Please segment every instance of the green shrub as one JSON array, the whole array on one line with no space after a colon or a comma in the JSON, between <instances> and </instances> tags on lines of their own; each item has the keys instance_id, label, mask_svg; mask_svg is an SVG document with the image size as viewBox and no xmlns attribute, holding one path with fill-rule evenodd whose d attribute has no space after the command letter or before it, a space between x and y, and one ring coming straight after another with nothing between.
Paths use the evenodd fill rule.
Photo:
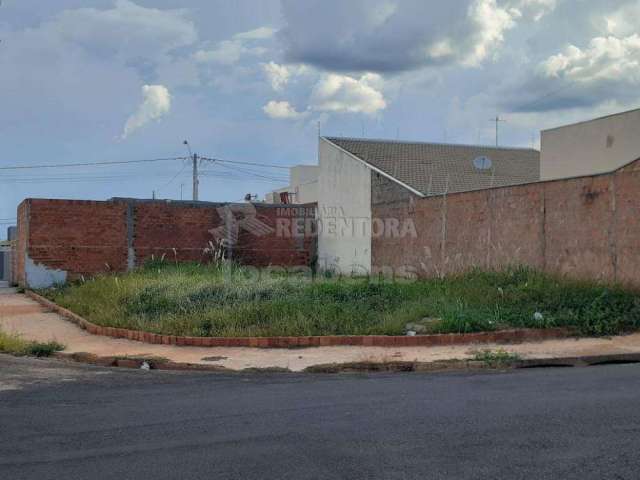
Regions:
<instances>
[{"instance_id":1,"label":"green shrub","mask_svg":"<svg viewBox=\"0 0 640 480\"><path fill-rule=\"evenodd\" d=\"M55 341L50 341L44 343L36 342L32 342L28 343L25 352L27 355L39 357L46 357L50 356L55 352L64 350L65 346Z\"/></svg>"}]
</instances>

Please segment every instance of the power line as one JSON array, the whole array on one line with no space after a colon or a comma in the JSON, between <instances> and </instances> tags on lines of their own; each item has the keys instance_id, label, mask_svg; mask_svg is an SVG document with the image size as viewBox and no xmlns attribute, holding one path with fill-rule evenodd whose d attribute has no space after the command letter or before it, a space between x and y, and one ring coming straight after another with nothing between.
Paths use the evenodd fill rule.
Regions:
<instances>
[{"instance_id":1,"label":"power line","mask_svg":"<svg viewBox=\"0 0 640 480\"><path fill-rule=\"evenodd\" d=\"M248 165L261 167L272 168L286 169L287 170L291 167L285 166L272 164L268 164L251 162L237 161L227 160L215 158L200 157L201 159L206 160L217 162L229 163L233 164Z\"/></svg>"},{"instance_id":2,"label":"power line","mask_svg":"<svg viewBox=\"0 0 640 480\"><path fill-rule=\"evenodd\" d=\"M185 162L181 170L176 174L166 183L156 190L160 191L170 185L176 178L182 174L189 164Z\"/></svg>"},{"instance_id":3,"label":"power line","mask_svg":"<svg viewBox=\"0 0 640 480\"><path fill-rule=\"evenodd\" d=\"M514 108L513 111L531 111L527 109L534 106L540 103L544 100L565 90L573 86L576 81L567 80L566 84L543 95L533 100L521 105Z\"/></svg>"},{"instance_id":4,"label":"power line","mask_svg":"<svg viewBox=\"0 0 640 480\"><path fill-rule=\"evenodd\" d=\"M203 177L216 178L241 181L245 182L248 181L263 183L276 184L282 184L282 182L278 180L272 180L259 178L249 179L245 177L242 177L231 174L226 174L220 173L218 174L210 172L205 173L201 173L200 176Z\"/></svg>"},{"instance_id":5,"label":"power line","mask_svg":"<svg viewBox=\"0 0 640 480\"><path fill-rule=\"evenodd\" d=\"M0 167L0 170L18 170L29 169L52 168L61 168L85 166L94 166L115 165L128 164L143 163L167 161L183 160L187 157L171 157L167 158L161 158L137 160L117 161L93 162L76 163L54 164L28 165Z\"/></svg>"},{"instance_id":6,"label":"power line","mask_svg":"<svg viewBox=\"0 0 640 480\"><path fill-rule=\"evenodd\" d=\"M193 159L191 155L190 157L174 157L134 160L113 161L91 162L68 163L52 164L23 165L7 166L0 167L2 171L13 170L37 169L46 168L69 168L87 166L106 166L111 165L134 164L156 162ZM247 165L266 168L276 168L288 170L289 166L251 162L237 161L204 157L199 156L198 159L232 164Z\"/></svg>"},{"instance_id":7,"label":"power line","mask_svg":"<svg viewBox=\"0 0 640 480\"><path fill-rule=\"evenodd\" d=\"M238 167L225 165L218 165L221 167L234 171L242 173L256 177L261 178L277 181L287 181L289 180L282 177L277 177L269 175L265 175L249 170Z\"/></svg>"},{"instance_id":8,"label":"power line","mask_svg":"<svg viewBox=\"0 0 640 480\"><path fill-rule=\"evenodd\" d=\"M117 180L122 181L132 180L139 181L141 177L148 178L168 177L168 174L145 174L141 173L137 175L117 175L95 176L80 176L48 177L44 176L32 177L0 177L0 183L55 183L73 183L109 181Z\"/></svg>"}]
</instances>

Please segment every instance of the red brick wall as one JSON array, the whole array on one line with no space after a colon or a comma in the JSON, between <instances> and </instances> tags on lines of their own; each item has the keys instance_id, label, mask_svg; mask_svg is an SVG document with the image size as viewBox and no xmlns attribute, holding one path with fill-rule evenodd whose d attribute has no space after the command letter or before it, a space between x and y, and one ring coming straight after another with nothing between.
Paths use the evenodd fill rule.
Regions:
<instances>
[{"instance_id":1,"label":"red brick wall","mask_svg":"<svg viewBox=\"0 0 640 480\"><path fill-rule=\"evenodd\" d=\"M88 275L109 271L123 271L127 264L126 233L126 204L107 202L28 199L20 204L19 211L28 211L26 217L19 218L18 225L20 241L24 241L24 250L31 260L48 268L66 271L73 276ZM18 254L18 282L24 284L24 254Z\"/></svg>"},{"instance_id":2,"label":"red brick wall","mask_svg":"<svg viewBox=\"0 0 640 480\"><path fill-rule=\"evenodd\" d=\"M17 213L17 234L14 253L12 256L12 282L23 285L25 284L24 264L25 260L25 254L27 249L28 227L29 203L25 201L18 206Z\"/></svg>"},{"instance_id":3,"label":"red brick wall","mask_svg":"<svg viewBox=\"0 0 640 480\"><path fill-rule=\"evenodd\" d=\"M393 238L384 236L372 238L372 266L374 270L399 271L409 266L417 275L426 277L461 272L474 267L497 269L510 265L526 265L579 278L597 279L640 285L640 160L610 174L585 177L425 198L414 197L398 200L396 195L373 195L372 216L378 218L396 217L402 222L411 219L416 227L417 237Z\"/></svg>"},{"instance_id":4,"label":"red brick wall","mask_svg":"<svg viewBox=\"0 0 640 480\"><path fill-rule=\"evenodd\" d=\"M258 208L257 218L265 225L272 229L277 234L257 236L245 229L241 230L237 244L234 248L234 258L239 259L240 263L257 266L280 265L310 265L315 255L315 240L308 221L315 221L315 205L301 207L288 213L286 206L282 212L281 207L271 208ZM286 234L278 233L277 219L286 219L291 227L286 228ZM296 221L307 228L297 235L293 230Z\"/></svg>"},{"instance_id":5,"label":"red brick wall","mask_svg":"<svg viewBox=\"0 0 640 480\"><path fill-rule=\"evenodd\" d=\"M129 265L138 266L153 257L182 261L209 261L212 257L205 251L215 239L212 231L225 224L220 212L226 204L128 200L89 201L27 199L18 206L18 236L15 259L16 282L26 285L25 261L27 257L40 266L66 272L69 279L111 271L126 271ZM295 266L308 265L314 254L313 238L299 238L276 235L275 228L267 229L263 235L253 235L241 228L237 243L232 250L233 258L241 263L258 266L273 265ZM255 205L258 219L273 227L278 215L289 213L295 206L276 207L267 205ZM313 205L308 211L313 212Z\"/></svg>"},{"instance_id":6,"label":"red brick wall","mask_svg":"<svg viewBox=\"0 0 640 480\"><path fill-rule=\"evenodd\" d=\"M199 261L206 260L207 256L204 250L214 238L209 231L214 228L220 226L221 220L216 209L209 206L201 206L197 204L178 207L173 204L162 202L151 202L149 203L139 203L134 206L135 237L133 242L136 254L136 264L140 265L152 257L161 258L163 254L167 259L182 261Z\"/></svg>"}]
</instances>

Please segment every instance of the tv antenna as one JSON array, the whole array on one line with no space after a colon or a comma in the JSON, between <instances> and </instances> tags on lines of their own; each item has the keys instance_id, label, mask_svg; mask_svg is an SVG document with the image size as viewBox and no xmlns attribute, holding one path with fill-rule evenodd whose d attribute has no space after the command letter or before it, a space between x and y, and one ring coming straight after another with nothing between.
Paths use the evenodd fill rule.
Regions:
<instances>
[{"instance_id":1,"label":"tv antenna","mask_svg":"<svg viewBox=\"0 0 640 480\"><path fill-rule=\"evenodd\" d=\"M495 123L495 141L496 147L499 146L499 126L500 122L506 122L506 120L502 119L498 116L494 118L488 120Z\"/></svg>"}]
</instances>

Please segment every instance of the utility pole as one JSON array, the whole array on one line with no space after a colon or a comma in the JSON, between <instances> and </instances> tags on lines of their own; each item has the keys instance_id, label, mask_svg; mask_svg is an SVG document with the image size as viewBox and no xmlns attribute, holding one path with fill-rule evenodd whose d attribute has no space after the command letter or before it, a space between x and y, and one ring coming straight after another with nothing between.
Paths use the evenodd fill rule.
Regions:
<instances>
[{"instance_id":1,"label":"utility pole","mask_svg":"<svg viewBox=\"0 0 640 480\"><path fill-rule=\"evenodd\" d=\"M198 157L197 153L192 154L193 170L193 201L198 201L198 187L199 183L198 176Z\"/></svg>"},{"instance_id":2,"label":"utility pole","mask_svg":"<svg viewBox=\"0 0 640 480\"><path fill-rule=\"evenodd\" d=\"M183 143L187 148L190 156L192 160L193 178L193 185L192 189L193 195L193 201L198 201L198 187L199 183L198 176L198 162L199 158L197 154L192 152L188 141L184 139ZM182 196L182 185L181 187L181 198Z\"/></svg>"},{"instance_id":3,"label":"utility pole","mask_svg":"<svg viewBox=\"0 0 640 480\"><path fill-rule=\"evenodd\" d=\"M502 119L498 116L494 117L488 121L495 122L495 135L496 147L499 146L499 124L500 122L504 122L507 120Z\"/></svg>"}]
</instances>

